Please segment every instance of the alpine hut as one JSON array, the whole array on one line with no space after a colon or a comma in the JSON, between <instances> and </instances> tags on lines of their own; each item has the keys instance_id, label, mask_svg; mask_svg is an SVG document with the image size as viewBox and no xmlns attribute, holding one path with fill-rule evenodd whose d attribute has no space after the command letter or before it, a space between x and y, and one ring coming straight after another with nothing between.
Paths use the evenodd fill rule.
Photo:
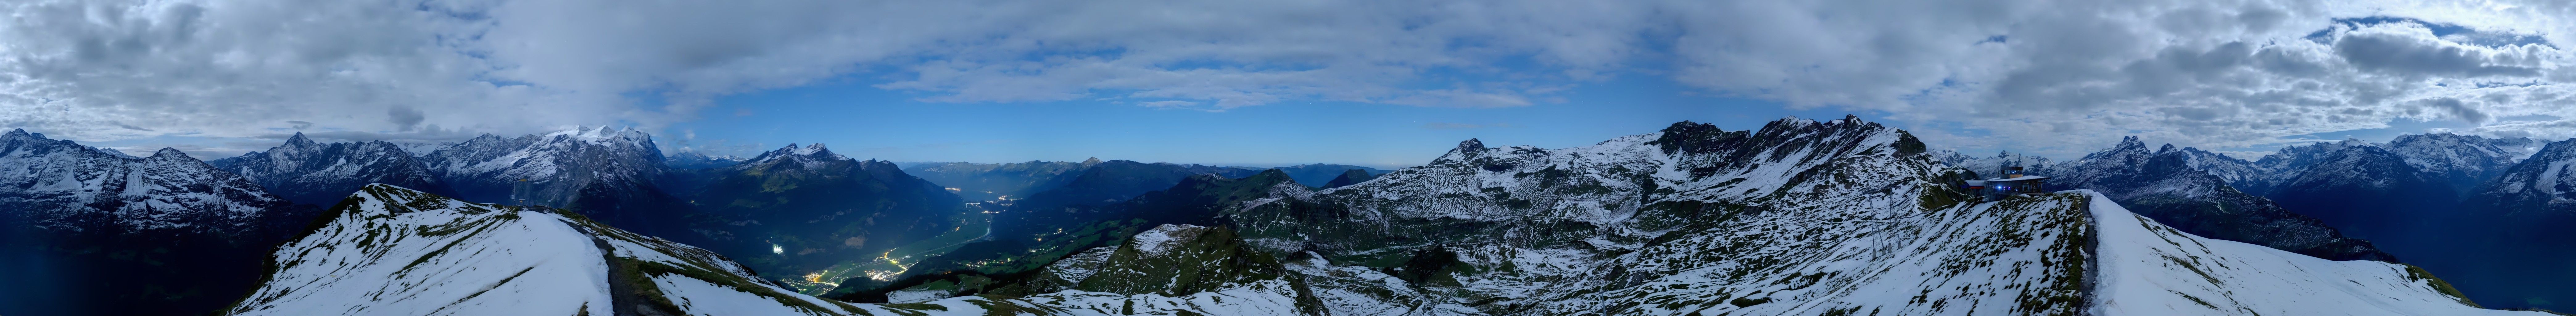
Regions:
<instances>
[{"instance_id":1,"label":"alpine hut","mask_svg":"<svg viewBox=\"0 0 2576 316\"><path fill-rule=\"evenodd\" d=\"M2044 181L2051 177L2030 175L2024 174L2024 168L2020 166L2001 166L2001 177L1988 179L1981 181L1972 180L1965 184L1968 188L1980 192L1991 200L2019 194L2043 193Z\"/></svg>"}]
</instances>

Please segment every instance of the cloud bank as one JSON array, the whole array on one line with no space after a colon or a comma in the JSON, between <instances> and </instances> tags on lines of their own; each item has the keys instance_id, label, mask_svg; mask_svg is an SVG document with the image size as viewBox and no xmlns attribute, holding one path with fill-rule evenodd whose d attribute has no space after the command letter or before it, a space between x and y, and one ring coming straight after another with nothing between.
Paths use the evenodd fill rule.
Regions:
<instances>
[{"instance_id":1,"label":"cloud bank","mask_svg":"<svg viewBox=\"0 0 2576 316\"><path fill-rule=\"evenodd\" d=\"M1585 106L1561 92L1623 76L1671 80L1702 93L1777 101L1790 107L1881 111L1900 123L1959 128L1917 131L1933 141L1969 147L2086 148L2124 134L2208 147L2260 145L2285 135L2384 127L2391 120L2450 120L2477 127L2461 131L2557 137L2576 135L2576 121L2498 121L2502 117L2576 117L2569 50L2575 6L2555 1L1873 1L1084 1L458 1L300 0L40 1L0 3L0 25L0 124L86 140L167 136L259 137L301 130L412 135L515 133L575 124L661 125L695 119L710 98L845 78L949 103L1101 100L1138 106L1213 110L1304 101L1339 101L1439 107Z\"/></svg>"}]
</instances>

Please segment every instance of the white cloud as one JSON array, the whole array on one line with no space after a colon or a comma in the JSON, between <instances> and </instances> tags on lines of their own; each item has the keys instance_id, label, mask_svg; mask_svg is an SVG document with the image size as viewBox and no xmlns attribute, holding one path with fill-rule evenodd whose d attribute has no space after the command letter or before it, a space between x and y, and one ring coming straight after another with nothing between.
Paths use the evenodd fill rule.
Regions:
<instances>
[{"instance_id":1,"label":"white cloud","mask_svg":"<svg viewBox=\"0 0 2576 316\"><path fill-rule=\"evenodd\" d=\"M1085 1L838 1L364 0L330 1L141 0L137 1L20 1L0 5L12 19L0 22L0 122L82 140L174 136L248 137L305 129L387 134L466 131L512 133L573 124L662 124L690 119L714 96L796 86L847 76L881 88L919 92L935 103L1101 100L1144 106L1215 110L1296 101L1340 101L1440 107L1510 107L1562 102L1557 92L1619 76L1659 77L1711 93L1781 101L1794 107L1881 111L1903 124L1976 127L1977 133L1918 133L1933 141L1967 147L2018 146L2038 152L2087 150L2129 133L2215 148L2258 145L2283 135L2378 127L2393 119L2465 121L2500 129L2544 124L2493 119L2532 115L2571 117L2567 44L2576 7L2562 2L2380 1L1760 1ZM2347 20L2372 16L2418 19L2440 27L2399 20Z\"/></svg>"}]
</instances>

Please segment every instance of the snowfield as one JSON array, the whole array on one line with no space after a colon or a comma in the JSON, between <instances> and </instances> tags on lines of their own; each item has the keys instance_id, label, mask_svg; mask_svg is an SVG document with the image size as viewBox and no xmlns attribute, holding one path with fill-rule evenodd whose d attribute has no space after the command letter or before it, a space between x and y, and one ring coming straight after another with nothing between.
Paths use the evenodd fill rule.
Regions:
<instances>
[{"instance_id":1,"label":"snowfield","mask_svg":"<svg viewBox=\"0 0 2576 316\"><path fill-rule=\"evenodd\" d=\"M2246 243L2207 239L2185 234L2133 214L2101 195L2085 189L2061 194L2084 194L2091 199L2089 208L2100 233L2093 315L2519 315L2544 316L2548 313L2489 310L2468 306L2462 299L2435 291L2431 277L2402 265L2373 261L2331 261Z\"/></svg>"}]
</instances>

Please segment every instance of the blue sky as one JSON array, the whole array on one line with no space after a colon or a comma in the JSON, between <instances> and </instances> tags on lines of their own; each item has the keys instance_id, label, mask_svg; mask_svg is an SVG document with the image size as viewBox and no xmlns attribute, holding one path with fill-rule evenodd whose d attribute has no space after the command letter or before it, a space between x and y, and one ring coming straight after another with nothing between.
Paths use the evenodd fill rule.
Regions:
<instances>
[{"instance_id":1,"label":"blue sky","mask_svg":"<svg viewBox=\"0 0 2576 316\"><path fill-rule=\"evenodd\" d=\"M1774 101L1711 96L1652 77L1633 77L1580 85L1559 95L1565 100L1518 107L1486 108L1425 107L1347 102L1301 101L1214 111L1156 108L1106 101L939 103L917 101L923 94L881 89L853 80L725 97L705 111L706 118L672 126L673 133L695 133L695 140L669 134L658 136L669 150L690 146L719 153L746 154L794 143L824 143L837 152L857 158L902 161L1012 162L1033 160L1074 161L1091 158L1234 165L1273 165L1315 163L1339 163L1396 168L1429 161L1465 139L1478 138L1493 146L1529 145L1555 149L1586 145L1620 136L1649 133L1683 120L1713 123L1727 129L1751 129L1781 117L1838 118L1846 112L1827 109L1790 110Z\"/></svg>"}]
</instances>

